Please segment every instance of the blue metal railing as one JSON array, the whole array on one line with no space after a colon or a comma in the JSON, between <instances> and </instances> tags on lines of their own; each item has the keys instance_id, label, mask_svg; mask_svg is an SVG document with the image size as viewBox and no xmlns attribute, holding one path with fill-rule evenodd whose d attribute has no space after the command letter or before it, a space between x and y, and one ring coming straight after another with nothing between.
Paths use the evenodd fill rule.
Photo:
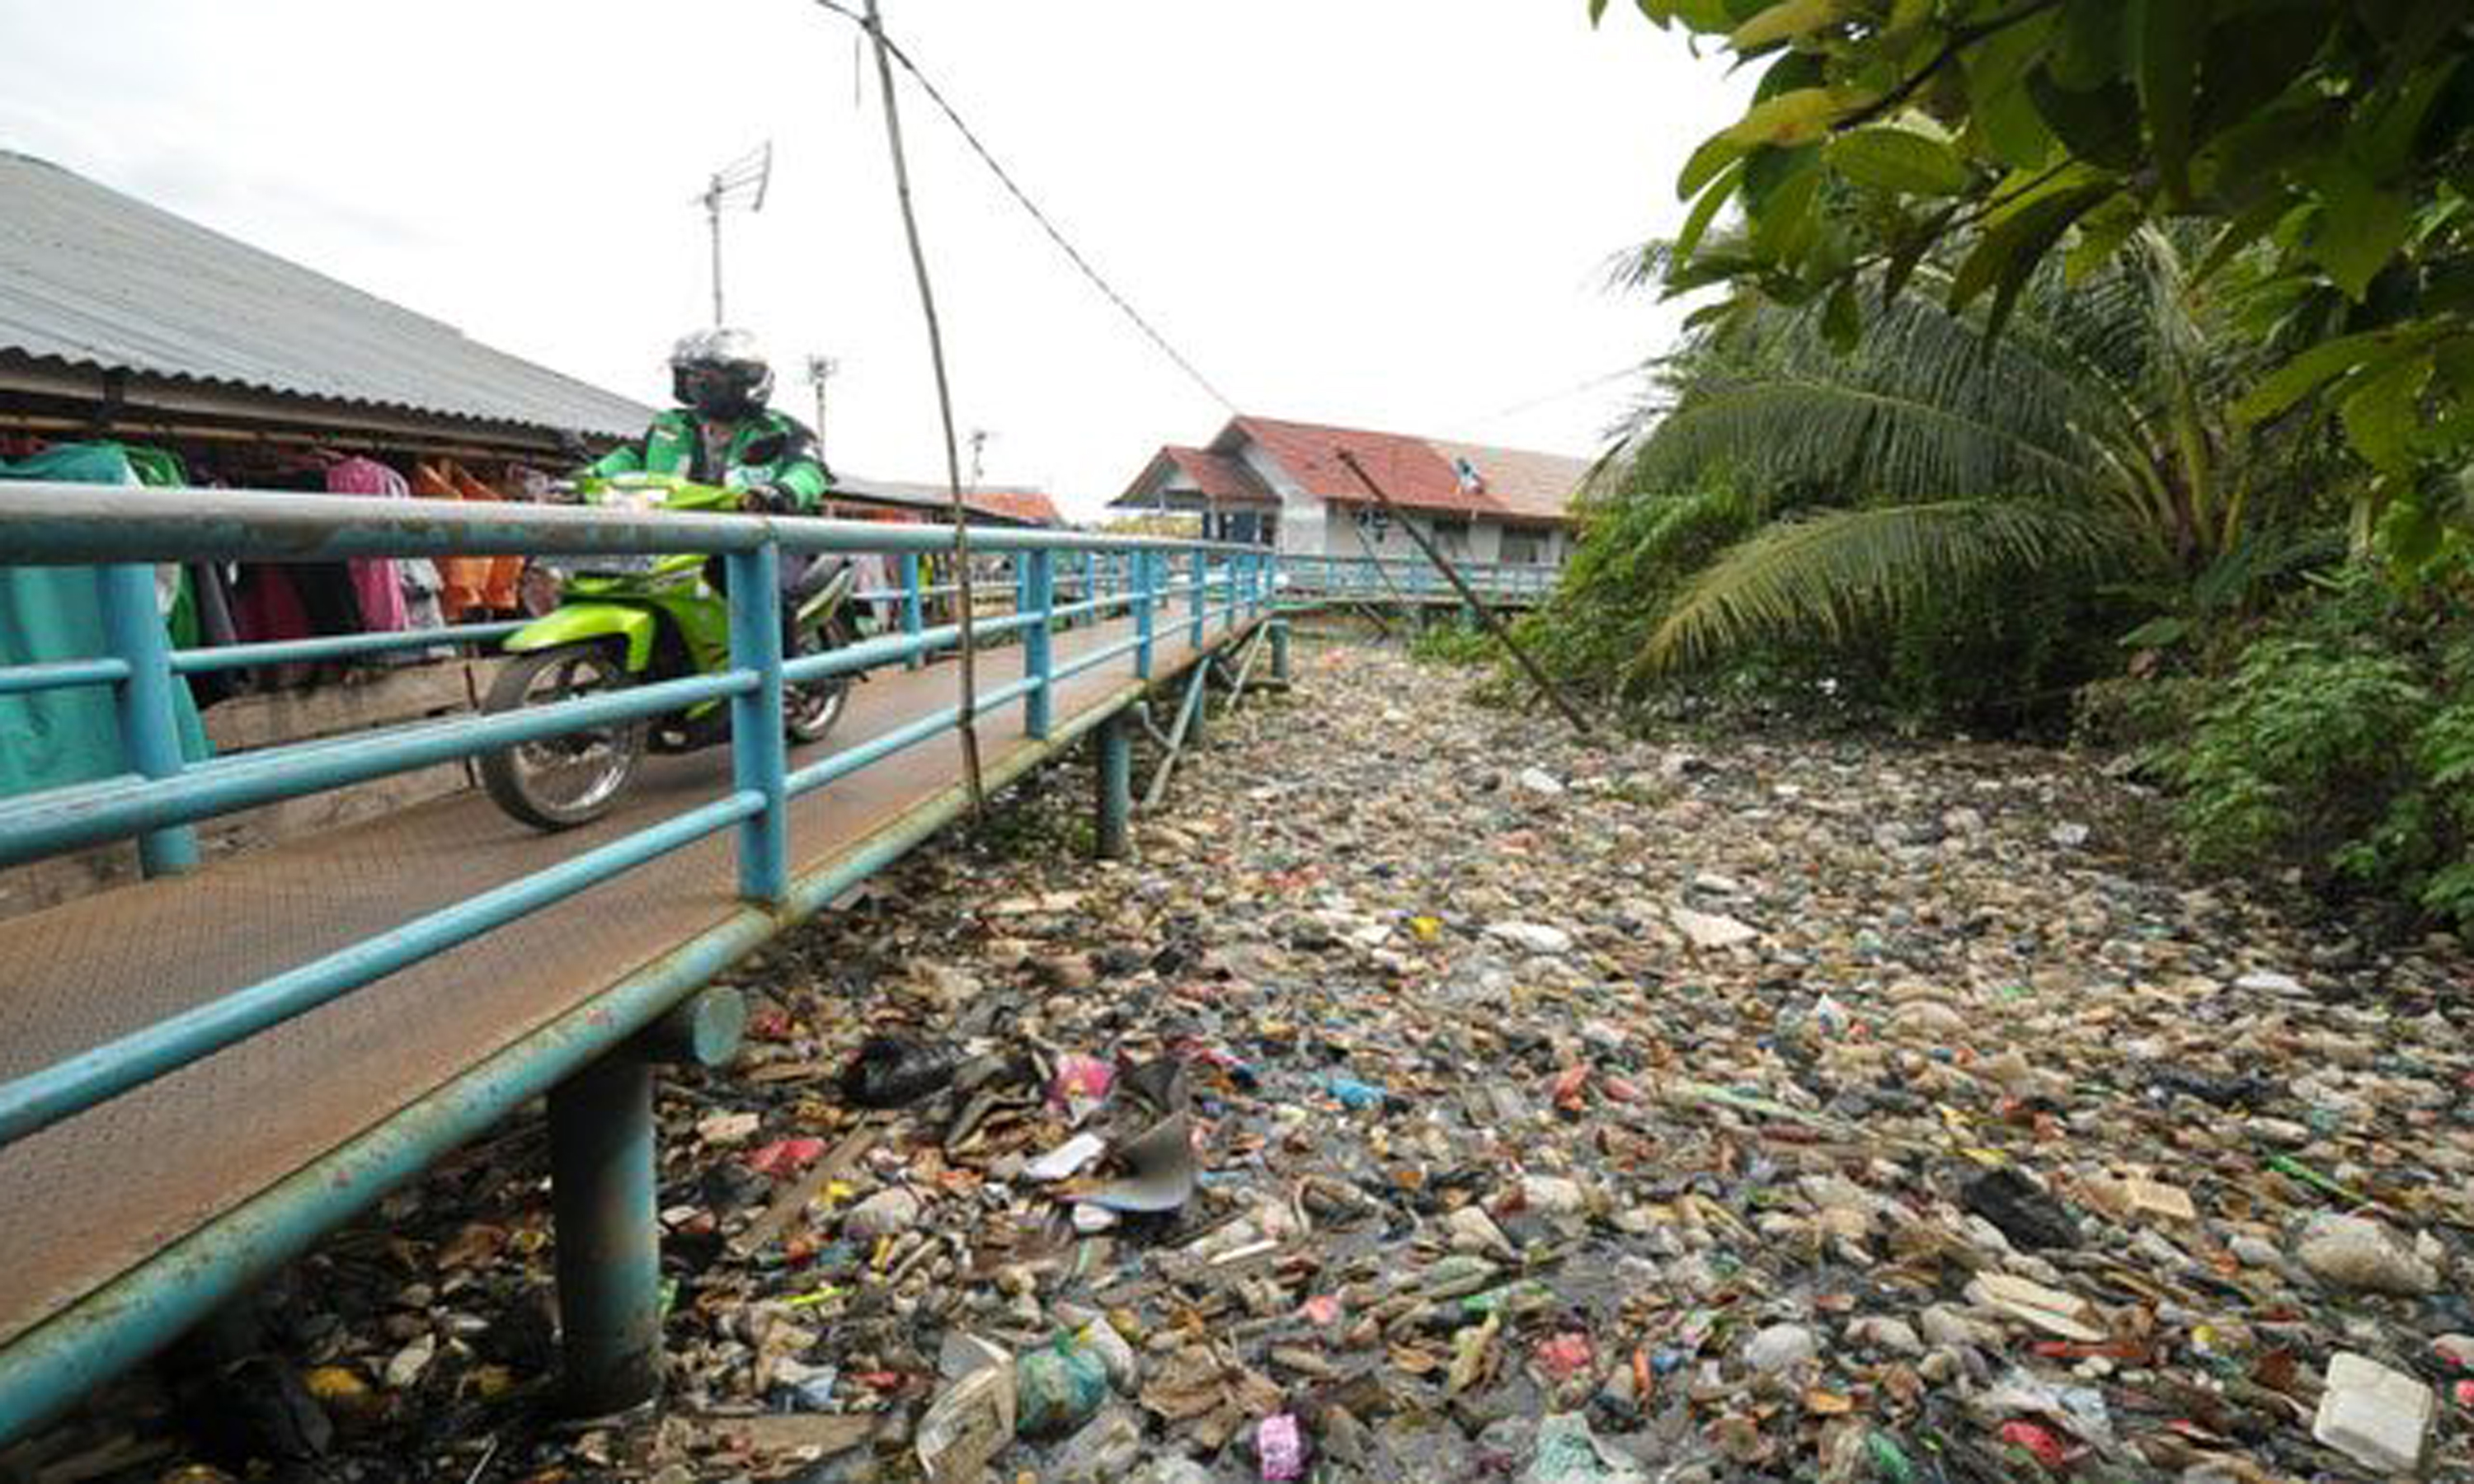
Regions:
<instances>
[{"instance_id":1,"label":"blue metal railing","mask_svg":"<svg viewBox=\"0 0 2474 1484\"><path fill-rule=\"evenodd\" d=\"M1454 600L1460 595L1440 568L1423 558L1373 558L1292 555L1280 558L1279 574L1283 596L1291 598L1325 598ZM1535 602L1551 594L1560 577L1560 569L1543 563L1455 562L1455 570L1480 597L1498 601Z\"/></svg>"},{"instance_id":2,"label":"blue metal railing","mask_svg":"<svg viewBox=\"0 0 2474 1484\"><path fill-rule=\"evenodd\" d=\"M784 745L783 686L885 665L917 665L961 643L958 622L929 627L920 556L948 551L952 533L937 528L733 515L637 515L569 507L408 506L373 498L0 483L0 560L21 563L96 563L111 655L0 669L0 695L68 685L111 685L117 695L124 752L116 777L0 802L0 867L110 840L137 838L150 875L195 866L194 823L215 815L724 698L731 707L734 787L729 796L0 1086L0 1144L6 1144L404 967L724 828L738 828L740 893L751 902L780 903L790 869L788 801L958 725L958 704L791 771ZM344 658L498 638L520 625L500 624L173 652L166 644L148 562L182 560L284 560L513 554L664 554L716 553L728 563L731 669L505 712L455 717L184 765L174 723L177 677L230 666ZM1200 648L1208 617L1261 615L1276 585L1273 555L1265 550L993 527L972 533L977 549L1006 556L1015 566L1016 612L975 622L975 640L1019 634L1023 677L981 691L973 708L982 719L1019 698L1029 736L1050 735L1058 682L1131 651L1148 677L1157 609L1183 599ZM827 654L784 660L776 570L784 553L894 552L902 586L871 596L900 601L900 629ZM1057 623L1132 614L1134 635L1059 664L1049 634ZM1056 554L1076 555L1073 602L1057 602ZM1170 554L1188 559L1186 578L1166 580Z\"/></svg>"}]
</instances>

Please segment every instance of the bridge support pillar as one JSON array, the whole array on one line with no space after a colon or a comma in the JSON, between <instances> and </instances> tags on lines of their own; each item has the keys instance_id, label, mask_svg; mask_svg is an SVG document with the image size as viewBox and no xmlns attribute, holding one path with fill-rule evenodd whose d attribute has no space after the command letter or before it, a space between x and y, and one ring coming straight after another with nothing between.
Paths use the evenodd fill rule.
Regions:
<instances>
[{"instance_id":1,"label":"bridge support pillar","mask_svg":"<svg viewBox=\"0 0 2474 1484\"><path fill-rule=\"evenodd\" d=\"M1198 675L1191 693L1191 707L1183 736L1184 745L1199 750L1207 743L1206 728L1212 682L1212 657L1206 655L1197 662Z\"/></svg>"},{"instance_id":2,"label":"bridge support pillar","mask_svg":"<svg viewBox=\"0 0 2474 1484\"><path fill-rule=\"evenodd\" d=\"M1131 774L1131 731L1127 715L1121 711L1103 722L1096 733L1097 794L1096 852L1101 859L1121 860L1130 854Z\"/></svg>"},{"instance_id":3,"label":"bridge support pillar","mask_svg":"<svg viewBox=\"0 0 2474 1484\"><path fill-rule=\"evenodd\" d=\"M555 1225L555 1258L563 1350L564 1407L575 1416L596 1416L623 1410L654 1398L661 1386L663 1356L653 1063L678 1059L718 1065L735 1054L744 1019L744 998L733 990L706 990L690 999L633 1041L576 1073L547 1095Z\"/></svg>"},{"instance_id":4,"label":"bridge support pillar","mask_svg":"<svg viewBox=\"0 0 2474 1484\"><path fill-rule=\"evenodd\" d=\"M663 1363L652 1066L624 1048L582 1070L549 1092L556 1266L562 1336L566 1408L576 1415L594 1416L619 1411L653 1398L659 1389Z\"/></svg>"},{"instance_id":5,"label":"bridge support pillar","mask_svg":"<svg viewBox=\"0 0 2474 1484\"><path fill-rule=\"evenodd\" d=\"M1290 629L1287 622L1275 619L1270 626L1269 641L1271 648L1271 679L1276 682L1285 683L1291 680Z\"/></svg>"}]
</instances>

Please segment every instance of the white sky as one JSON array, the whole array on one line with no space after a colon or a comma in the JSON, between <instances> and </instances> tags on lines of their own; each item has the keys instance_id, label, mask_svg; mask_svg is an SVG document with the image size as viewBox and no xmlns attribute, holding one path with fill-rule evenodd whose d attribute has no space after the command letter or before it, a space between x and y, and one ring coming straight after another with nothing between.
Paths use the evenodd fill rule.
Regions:
<instances>
[{"instance_id":1,"label":"white sky","mask_svg":"<svg viewBox=\"0 0 2474 1484\"><path fill-rule=\"evenodd\" d=\"M855 27L803 0L249 0L0 1L0 146L31 153L451 323L475 338L646 401L662 398L668 341L710 318L703 216L690 202L711 171L769 136L777 171L764 214L726 220L729 316L765 337L782 376L776 403L813 416L798 362L810 350L840 357L826 436L837 467L880 478L942 478L931 373L892 192L871 64L855 106ZM1629 379L1571 389L1665 347L1679 314L1601 287L1611 253L1681 224L1671 181L1692 146L1739 112L1745 85L1618 3L1593 34L1581 0L885 0L888 29L1103 274L1247 412L1587 455L1631 394ZM989 428L986 481L1046 485L1076 516L1094 515L1164 443L1204 443L1226 416L1079 277L910 84L900 97L961 428Z\"/></svg>"}]
</instances>

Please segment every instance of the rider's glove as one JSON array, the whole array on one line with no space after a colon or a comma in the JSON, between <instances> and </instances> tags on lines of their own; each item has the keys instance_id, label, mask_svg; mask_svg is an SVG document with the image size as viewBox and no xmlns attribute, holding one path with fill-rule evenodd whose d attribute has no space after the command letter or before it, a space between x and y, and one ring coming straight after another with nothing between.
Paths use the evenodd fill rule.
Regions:
<instances>
[{"instance_id":1,"label":"rider's glove","mask_svg":"<svg viewBox=\"0 0 2474 1484\"><path fill-rule=\"evenodd\" d=\"M797 508L795 498L786 490L776 484L767 483L750 487L741 495L742 508L755 513L779 515L791 513Z\"/></svg>"}]
</instances>

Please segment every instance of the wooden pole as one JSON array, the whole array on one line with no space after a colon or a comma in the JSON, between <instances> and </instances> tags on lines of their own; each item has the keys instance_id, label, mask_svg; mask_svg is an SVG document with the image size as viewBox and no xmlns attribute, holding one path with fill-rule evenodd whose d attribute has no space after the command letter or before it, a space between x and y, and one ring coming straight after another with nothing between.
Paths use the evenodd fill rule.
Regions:
<instances>
[{"instance_id":1,"label":"wooden pole","mask_svg":"<svg viewBox=\"0 0 2474 1484\"><path fill-rule=\"evenodd\" d=\"M886 40L877 0L865 0L864 28L873 41L897 194L930 345L949 478L950 508L955 524L954 556L958 605L959 710L958 725L974 817L985 813L980 749L975 728L976 695L975 600L968 536L968 512L963 499L949 385L938 319L911 197Z\"/></svg>"},{"instance_id":2,"label":"wooden pole","mask_svg":"<svg viewBox=\"0 0 2474 1484\"><path fill-rule=\"evenodd\" d=\"M1452 565L1398 510L1381 487L1368 474L1351 451L1336 447L1335 454L1384 510L1399 520L1405 533L1444 576L1478 616L1491 634L1511 654L1538 689L1562 713L1580 735L1589 736L1592 730L1586 717L1537 662L1520 647L1492 609L1482 601Z\"/></svg>"}]
</instances>

